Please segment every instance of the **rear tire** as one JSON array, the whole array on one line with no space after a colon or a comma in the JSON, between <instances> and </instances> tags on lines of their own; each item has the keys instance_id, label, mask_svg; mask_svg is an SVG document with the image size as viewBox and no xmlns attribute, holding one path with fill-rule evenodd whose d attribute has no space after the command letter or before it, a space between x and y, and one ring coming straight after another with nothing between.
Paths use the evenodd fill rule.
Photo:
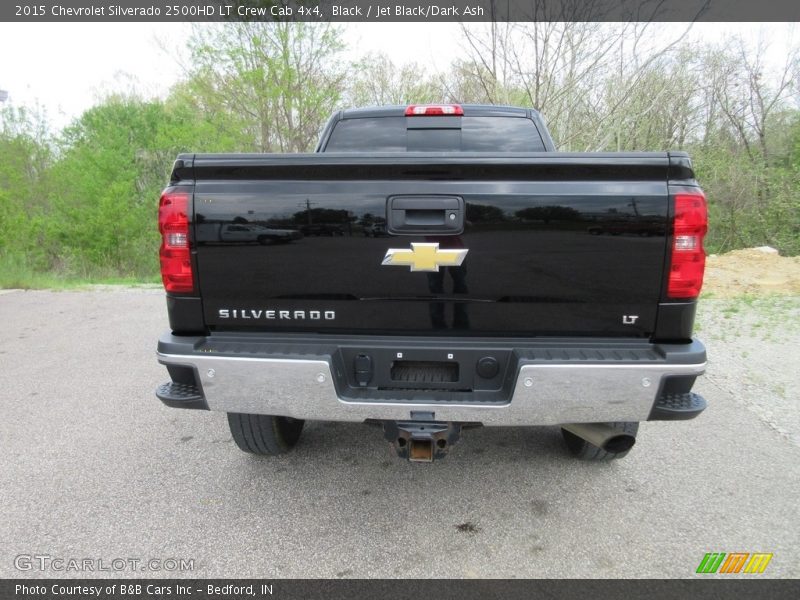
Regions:
<instances>
[{"instance_id":1,"label":"rear tire","mask_svg":"<svg viewBox=\"0 0 800 600\"><path fill-rule=\"evenodd\" d=\"M228 413L228 422L233 439L239 449L246 452L258 455L273 456L284 453L292 449L299 440L305 421L279 416L232 413Z\"/></svg>"},{"instance_id":2,"label":"rear tire","mask_svg":"<svg viewBox=\"0 0 800 600\"><path fill-rule=\"evenodd\" d=\"M629 450L617 453L608 452L586 441L569 431L562 428L561 431L566 445L570 453L578 459L590 461L605 461L623 458L631 451ZM611 422L606 424L614 429L624 433L636 436L639 426L639 422Z\"/></svg>"}]
</instances>

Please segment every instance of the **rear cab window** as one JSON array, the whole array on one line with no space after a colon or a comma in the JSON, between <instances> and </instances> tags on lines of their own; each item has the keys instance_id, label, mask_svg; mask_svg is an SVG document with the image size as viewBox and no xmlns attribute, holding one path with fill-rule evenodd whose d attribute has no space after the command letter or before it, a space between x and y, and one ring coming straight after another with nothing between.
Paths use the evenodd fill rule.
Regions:
<instances>
[{"instance_id":1,"label":"rear cab window","mask_svg":"<svg viewBox=\"0 0 800 600\"><path fill-rule=\"evenodd\" d=\"M368 117L345 118L337 122L331 133L324 151L329 152L480 152L505 153L542 152L546 150L541 136L533 120L523 116L372 116Z\"/></svg>"}]
</instances>

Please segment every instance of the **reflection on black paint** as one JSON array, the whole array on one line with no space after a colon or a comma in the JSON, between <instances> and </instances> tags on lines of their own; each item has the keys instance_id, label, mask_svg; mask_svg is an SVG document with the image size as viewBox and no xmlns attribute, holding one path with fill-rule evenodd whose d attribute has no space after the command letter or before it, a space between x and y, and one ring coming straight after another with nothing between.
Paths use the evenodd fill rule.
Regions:
<instances>
[{"instance_id":1,"label":"reflection on black paint","mask_svg":"<svg viewBox=\"0 0 800 600\"><path fill-rule=\"evenodd\" d=\"M667 204L663 183L626 182L421 181L304 181L266 180L199 184L195 197L195 236L198 271L211 324L214 320L213 307L275 308L297 310L336 309L337 321L323 325L348 331L419 332L435 327L447 333L458 334L544 331L555 323L578 331L630 334L622 325L621 314L639 314L643 329L648 324L647 307L656 306L662 284L659 266L663 261L667 228ZM465 201L465 227L463 235L429 238L443 248L462 247L470 250L461 268L442 267L439 273L419 273L380 265L387 249L425 240L424 236L390 236L386 231L386 197L393 194L459 194ZM264 246L219 235L225 225L256 225L295 233L298 239ZM316 330L320 325L289 321L268 325L289 329ZM608 307L597 311L599 302Z\"/></svg>"},{"instance_id":2,"label":"reflection on black paint","mask_svg":"<svg viewBox=\"0 0 800 600\"><path fill-rule=\"evenodd\" d=\"M208 219L202 214L197 213L196 217L195 240L199 245L206 244L232 244L236 245L249 244L259 245L286 244L302 238L303 234L300 230L287 227L276 227L266 222L249 221L245 216L236 216L229 222Z\"/></svg>"},{"instance_id":3,"label":"reflection on black paint","mask_svg":"<svg viewBox=\"0 0 800 600\"><path fill-rule=\"evenodd\" d=\"M466 278L468 255L460 266L440 267L438 272L427 272L428 288L430 293L439 296L446 294L446 285L448 277L452 282L452 295L465 295L469 294ZM446 301L442 300L432 300L429 305L431 324L434 329L448 329L445 314ZM466 302L452 302L453 312L452 329L469 330L470 326ZM427 236L424 241L431 243L438 243L440 249L463 249L465 246L461 236Z\"/></svg>"}]
</instances>

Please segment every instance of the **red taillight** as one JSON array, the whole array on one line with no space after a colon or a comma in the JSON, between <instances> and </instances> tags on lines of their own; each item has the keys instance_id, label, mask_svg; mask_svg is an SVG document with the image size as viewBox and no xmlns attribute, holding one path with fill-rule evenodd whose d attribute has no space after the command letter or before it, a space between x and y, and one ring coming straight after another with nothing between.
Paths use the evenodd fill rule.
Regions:
<instances>
[{"instance_id":1,"label":"red taillight","mask_svg":"<svg viewBox=\"0 0 800 600\"><path fill-rule=\"evenodd\" d=\"M673 227L673 240L668 285L668 297L673 298L695 298L699 295L703 281L705 262L705 254L703 246L703 238L707 230L708 221L706 199L702 192L688 194L676 194L675 199L675 209Z\"/></svg>"},{"instance_id":2,"label":"red taillight","mask_svg":"<svg viewBox=\"0 0 800 600\"><path fill-rule=\"evenodd\" d=\"M460 105L454 104L449 104L447 105L411 105L406 108L405 112L405 116L463 116L463 109Z\"/></svg>"},{"instance_id":3,"label":"red taillight","mask_svg":"<svg viewBox=\"0 0 800 600\"><path fill-rule=\"evenodd\" d=\"M160 248L160 259L162 279L166 292L193 292L194 285L189 242L189 224L190 220L188 215L189 197L188 192L165 190L160 199L158 221L162 240Z\"/></svg>"}]
</instances>

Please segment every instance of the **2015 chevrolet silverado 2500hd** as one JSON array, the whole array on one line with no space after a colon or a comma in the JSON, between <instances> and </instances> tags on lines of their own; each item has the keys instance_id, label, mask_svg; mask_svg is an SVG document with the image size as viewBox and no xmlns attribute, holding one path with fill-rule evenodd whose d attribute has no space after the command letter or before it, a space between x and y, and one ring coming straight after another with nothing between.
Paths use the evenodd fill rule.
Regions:
<instances>
[{"instance_id":1,"label":"2015 chevrolet silverado 2500hd","mask_svg":"<svg viewBox=\"0 0 800 600\"><path fill-rule=\"evenodd\" d=\"M444 455L466 426L561 426L568 450L584 459L623 457L634 443L639 421L689 419L705 409L705 400L690 390L706 363L704 346L691 335L704 268L705 200L685 153L558 153L537 111L499 106L412 106L346 110L331 117L314 155L180 154L160 201L161 263L171 329L158 342L158 360L166 366L171 380L158 388L157 395L168 406L225 411L238 448L257 454L278 454L296 445L306 419L379 423L401 457L427 462Z\"/></svg>"}]
</instances>

